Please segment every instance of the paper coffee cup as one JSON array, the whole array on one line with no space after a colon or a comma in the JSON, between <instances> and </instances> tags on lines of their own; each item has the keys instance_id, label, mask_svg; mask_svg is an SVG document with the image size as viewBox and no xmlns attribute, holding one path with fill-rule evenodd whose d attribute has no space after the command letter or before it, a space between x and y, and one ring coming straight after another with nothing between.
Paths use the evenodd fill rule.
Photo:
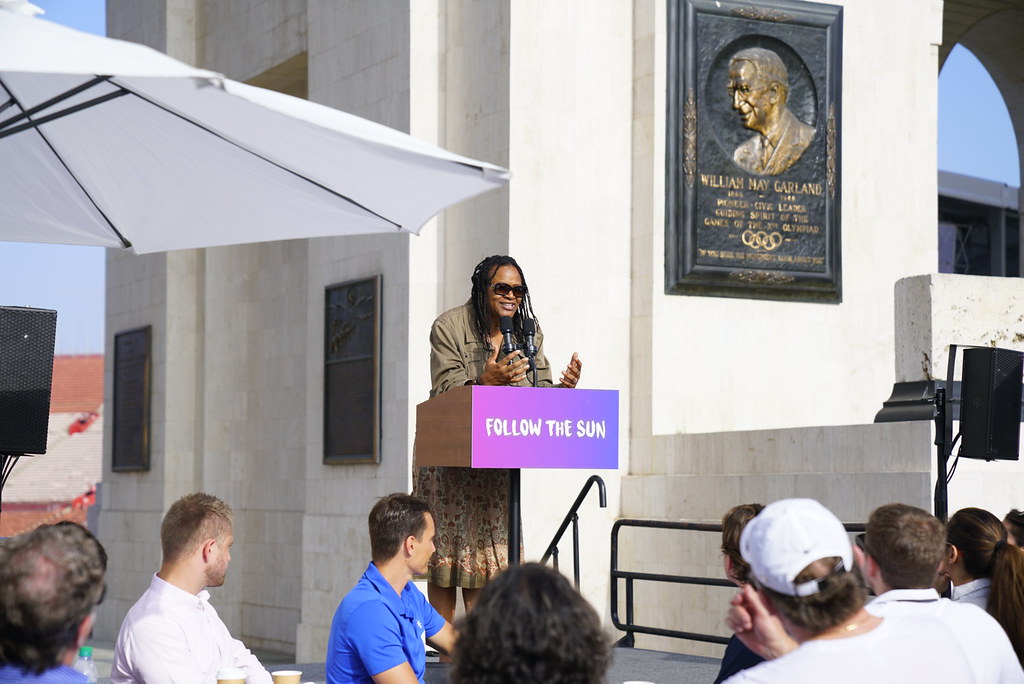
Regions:
<instances>
[{"instance_id":1,"label":"paper coffee cup","mask_svg":"<svg viewBox=\"0 0 1024 684\"><path fill-rule=\"evenodd\" d=\"M271 673L272 675L274 684L300 684L301 671L293 670L279 670Z\"/></svg>"},{"instance_id":2,"label":"paper coffee cup","mask_svg":"<svg viewBox=\"0 0 1024 684\"><path fill-rule=\"evenodd\" d=\"M234 667L219 668L216 675L218 684L246 684L246 674L243 669Z\"/></svg>"}]
</instances>

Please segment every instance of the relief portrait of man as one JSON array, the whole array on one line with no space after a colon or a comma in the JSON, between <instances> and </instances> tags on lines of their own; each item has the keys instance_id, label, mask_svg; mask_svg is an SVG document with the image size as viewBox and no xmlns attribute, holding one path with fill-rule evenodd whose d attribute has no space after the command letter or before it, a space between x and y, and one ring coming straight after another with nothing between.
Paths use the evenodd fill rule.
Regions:
<instances>
[{"instance_id":1,"label":"relief portrait of man","mask_svg":"<svg viewBox=\"0 0 1024 684\"><path fill-rule=\"evenodd\" d=\"M788 169L798 161L811 142L815 131L813 127L799 120L787 107L789 88L787 68L775 52L762 48L749 48L737 52L730 60L728 89L733 109L739 113L744 127L758 134L736 147L732 160L744 169L757 175L776 175Z\"/></svg>"}]
</instances>

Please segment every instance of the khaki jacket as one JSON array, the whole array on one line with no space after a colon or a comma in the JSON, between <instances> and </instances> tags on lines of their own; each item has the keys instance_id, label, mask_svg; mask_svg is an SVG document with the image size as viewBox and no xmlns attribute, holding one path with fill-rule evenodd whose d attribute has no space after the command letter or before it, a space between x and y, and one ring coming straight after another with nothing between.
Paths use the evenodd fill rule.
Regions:
<instances>
[{"instance_id":1,"label":"khaki jacket","mask_svg":"<svg viewBox=\"0 0 1024 684\"><path fill-rule=\"evenodd\" d=\"M483 370L491 352L489 345L479 340L473 325L473 311L471 302L443 313L434 321L430 335L431 354L430 359L432 386L430 396L434 397L456 386L464 385L467 381L477 378ZM550 367L543 350L543 334L538 326L535 338L538 350L535 358L537 367L538 387L553 385ZM516 386L529 386L529 381L523 381Z\"/></svg>"}]
</instances>

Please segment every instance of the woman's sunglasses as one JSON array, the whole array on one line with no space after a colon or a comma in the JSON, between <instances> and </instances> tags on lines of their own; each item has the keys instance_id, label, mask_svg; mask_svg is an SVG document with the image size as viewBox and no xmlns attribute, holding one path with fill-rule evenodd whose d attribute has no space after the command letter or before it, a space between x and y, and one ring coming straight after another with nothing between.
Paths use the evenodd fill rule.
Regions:
<instances>
[{"instance_id":1,"label":"woman's sunglasses","mask_svg":"<svg viewBox=\"0 0 1024 684\"><path fill-rule=\"evenodd\" d=\"M527 293L527 287L524 285L520 285L512 286L508 284L499 282L491 285L493 291L496 295L504 297L511 292L516 299L522 299Z\"/></svg>"}]
</instances>

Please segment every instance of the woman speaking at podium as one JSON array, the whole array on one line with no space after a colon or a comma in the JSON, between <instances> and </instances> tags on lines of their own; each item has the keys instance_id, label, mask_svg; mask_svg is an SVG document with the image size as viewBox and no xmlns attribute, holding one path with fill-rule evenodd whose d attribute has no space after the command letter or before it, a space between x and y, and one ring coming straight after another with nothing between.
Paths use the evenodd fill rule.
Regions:
<instances>
[{"instance_id":1,"label":"woman speaking at podium","mask_svg":"<svg viewBox=\"0 0 1024 684\"><path fill-rule=\"evenodd\" d=\"M536 324L523 271L512 257L496 255L486 258L473 269L470 301L442 314L435 321L430 332L432 398L462 384L528 386L530 362L523 350L532 344L535 348L536 386L553 387L550 368L543 350L543 336L538 325L533 335L528 334ZM508 471L503 469L476 469L452 467L426 466L417 469L413 493L431 502L436 518L435 553L428 568L428 596L431 604L448 621L453 623L457 587L461 587L466 610L471 609L479 590L508 563ZM556 386L574 388L579 380L582 365L575 352ZM501 353L510 347L516 347L510 354Z\"/></svg>"}]
</instances>

